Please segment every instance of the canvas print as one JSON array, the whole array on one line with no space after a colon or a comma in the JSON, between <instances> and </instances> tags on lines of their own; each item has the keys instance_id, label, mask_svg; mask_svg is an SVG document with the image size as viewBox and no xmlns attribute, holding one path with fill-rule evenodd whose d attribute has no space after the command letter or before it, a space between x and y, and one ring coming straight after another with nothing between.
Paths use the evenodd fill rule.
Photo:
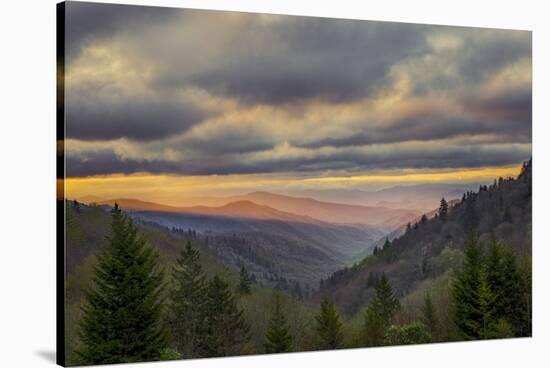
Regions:
<instances>
[{"instance_id":1,"label":"canvas print","mask_svg":"<svg viewBox=\"0 0 550 368\"><path fill-rule=\"evenodd\" d=\"M78 2L58 3L58 319L58 363L70 366L169 360L527 337L531 337L532 111L532 40L530 31L477 28Z\"/></svg>"}]
</instances>

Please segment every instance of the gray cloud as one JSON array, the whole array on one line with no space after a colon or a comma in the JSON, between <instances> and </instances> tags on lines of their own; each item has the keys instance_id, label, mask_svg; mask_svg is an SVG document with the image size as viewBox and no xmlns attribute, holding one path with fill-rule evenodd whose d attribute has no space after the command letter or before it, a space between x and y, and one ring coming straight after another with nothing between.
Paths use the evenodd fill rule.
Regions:
<instances>
[{"instance_id":1,"label":"gray cloud","mask_svg":"<svg viewBox=\"0 0 550 368\"><path fill-rule=\"evenodd\" d=\"M342 152L329 155L320 154L313 157L304 157L269 159L247 162L237 159L209 156L194 160L183 160L179 162L171 162L151 160L122 159L110 151L89 154L84 157L69 156L67 160L67 175L75 177L103 174L145 172L160 174L209 175L275 173L289 172L306 173L330 170L342 170L350 174L367 170L411 168L418 169L469 168L515 164L530 156L530 145L472 145L464 144L443 146L426 150L416 150L413 155L410 150L386 150L378 152L374 151L366 153L356 152Z\"/></svg>"},{"instance_id":2,"label":"gray cloud","mask_svg":"<svg viewBox=\"0 0 550 368\"><path fill-rule=\"evenodd\" d=\"M69 2L67 18L68 70L79 70L73 64L90 62L85 52L90 45L102 45L111 58L121 57L129 66L138 65L121 79L110 69L95 80L88 73L80 81L77 77L67 90L67 138L86 141L106 141L126 137L130 144L141 145L138 153L163 147L186 159L179 162L149 159L160 155L143 155L143 159L122 157L109 150L91 151L82 156L68 154L67 173L72 176L135 172L168 173L193 175L298 171L303 172L321 172L331 170L358 172L377 169L470 167L519 163L530 155L532 99L530 77L521 83L504 84L496 90L482 88L500 71L531 56L531 37L524 32L505 31L377 22L277 16ZM400 100L388 107L382 123L368 113L369 102L391 95L401 78L409 85L402 99L419 99L425 107L405 114L398 113ZM282 111L297 125L304 123L315 104L334 107L334 117L329 113L316 125L309 122L308 128L344 125L346 129L312 131L291 129L286 122L258 111L267 106L274 115ZM275 156L276 147L284 143L294 147L310 149L307 155ZM466 144L430 149L430 143L466 136L473 139ZM365 113L337 113L337 109L348 103L365 104ZM439 34L458 38L457 44L434 44L430 37ZM413 150L398 144L414 140L427 142ZM221 123L202 129L214 115ZM448 104L423 103L435 97L445 100ZM249 130L237 128L242 114ZM392 153L377 147L395 143ZM191 98L183 93L190 90L199 94ZM256 153L266 153L262 156L271 158L254 159ZM336 148L328 154L320 147Z\"/></svg>"},{"instance_id":3,"label":"gray cloud","mask_svg":"<svg viewBox=\"0 0 550 368\"><path fill-rule=\"evenodd\" d=\"M181 12L170 8L141 6L132 6L116 4L103 4L90 2L68 1L66 4L66 57L71 61L81 50L92 42L111 37L119 32L138 32L144 27L148 27L154 24L160 24L171 20Z\"/></svg>"},{"instance_id":4,"label":"gray cloud","mask_svg":"<svg viewBox=\"0 0 550 368\"><path fill-rule=\"evenodd\" d=\"M141 141L153 140L167 137L174 134L183 132L204 118L205 114L190 103L176 102L171 99L159 100L140 97L129 97L115 102L102 99L79 100L67 104L66 113L66 134L68 138L74 138L84 140L110 140L124 137Z\"/></svg>"},{"instance_id":5,"label":"gray cloud","mask_svg":"<svg viewBox=\"0 0 550 368\"><path fill-rule=\"evenodd\" d=\"M219 95L237 98L244 103L284 104L314 98L335 102L347 101L365 97L388 82L386 74L396 60L421 54L427 48L424 34L428 27L398 24L302 17L289 17L269 27L253 23L257 19L251 16L252 25L246 29L250 33L229 48L222 58L213 65L190 77L184 76L178 78L177 71L167 70L165 75L160 74L158 82L167 84L192 83Z\"/></svg>"}]
</instances>

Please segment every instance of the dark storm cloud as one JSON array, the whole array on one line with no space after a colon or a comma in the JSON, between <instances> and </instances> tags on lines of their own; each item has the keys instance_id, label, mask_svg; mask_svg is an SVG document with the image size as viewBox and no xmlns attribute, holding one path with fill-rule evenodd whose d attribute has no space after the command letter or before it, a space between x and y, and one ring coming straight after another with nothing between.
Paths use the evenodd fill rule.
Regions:
<instances>
[{"instance_id":1,"label":"dark storm cloud","mask_svg":"<svg viewBox=\"0 0 550 368\"><path fill-rule=\"evenodd\" d=\"M504 109L493 109L484 104L480 104L475 106L469 105L471 109L480 109L477 111L484 114L483 118L472 119L456 116L445 116L444 114L432 113L411 116L395 121L390 125L376 128L367 128L362 132L341 137L329 137L317 140L298 143L297 146L307 148L360 146L418 140L423 141L446 139L467 136L475 137L478 135L499 133L491 140L499 142L531 142L531 126L524 120L518 119L513 115L520 114L523 119L526 114L522 109L516 110L507 105ZM508 119L496 120L503 115ZM499 114L488 119L489 114ZM498 104L502 100L498 100L493 103Z\"/></svg>"},{"instance_id":2,"label":"dark storm cloud","mask_svg":"<svg viewBox=\"0 0 550 368\"><path fill-rule=\"evenodd\" d=\"M113 152L107 151L102 152L97 152L88 154L84 157L80 157L68 155L66 159L66 173L67 177L83 177L95 175L104 175L116 173L121 174L129 174L137 172L166 173L174 173L179 171L179 167L173 163L157 160L148 161L146 160L128 160L122 159Z\"/></svg>"},{"instance_id":3,"label":"dark storm cloud","mask_svg":"<svg viewBox=\"0 0 550 368\"><path fill-rule=\"evenodd\" d=\"M525 76L530 66L531 40L529 33L519 32L302 17L292 17L86 3L68 3L67 28L68 71L66 113L67 137L77 141L74 146L79 154L69 154L67 163L68 175L75 176L141 172L195 175L341 170L349 172L382 169L458 168L515 164L530 156L532 98L530 75L516 83L507 83L515 74ZM111 140L123 138L130 154L114 153ZM502 79L494 78L500 72L513 65L521 65ZM412 141L423 141L416 146L406 145ZM158 155L159 146L167 155Z\"/></svg>"},{"instance_id":4,"label":"dark storm cloud","mask_svg":"<svg viewBox=\"0 0 550 368\"><path fill-rule=\"evenodd\" d=\"M141 27L147 27L153 24L161 24L172 19L179 13L173 9L160 7L134 6L115 4L104 4L89 2L68 1L66 5L66 56L70 60L91 42L111 37L119 32L139 32Z\"/></svg>"},{"instance_id":5,"label":"dark storm cloud","mask_svg":"<svg viewBox=\"0 0 550 368\"><path fill-rule=\"evenodd\" d=\"M428 27L396 24L342 20L297 17L287 18L270 27L257 26L250 30L254 36L250 43L241 43L232 48L216 65L191 78L189 81L217 94L239 98L244 103L284 104L306 99L318 98L333 102L348 101L365 97L388 82L387 73L395 61L405 57L417 56L426 50L425 33ZM170 72L164 79L169 84L179 81Z\"/></svg>"},{"instance_id":6,"label":"dark storm cloud","mask_svg":"<svg viewBox=\"0 0 550 368\"><path fill-rule=\"evenodd\" d=\"M449 145L425 150L404 150L388 150L367 152L342 152L326 155L321 153L313 157L302 157L260 160L252 162L244 162L238 159L209 156L200 159L172 162L153 160L122 159L111 152L99 152L88 154L84 157L71 156L67 157L67 176L76 177L105 174L128 174L136 172L148 172L154 174L209 175L274 173L281 172L314 172L322 170L344 170L350 173L381 169L471 168L485 166L494 166L514 164L523 160L530 155L530 148L525 146L504 146Z\"/></svg>"},{"instance_id":7,"label":"dark storm cloud","mask_svg":"<svg viewBox=\"0 0 550 368\"><path fill-rule=\"evenodd\" d=\"M66 113L66 137L84 140L110 140L124 137L141 141L148 141L167 137L177 133L183 132L203 118L205 114L189 103L176 102L172 100L156 100L136 97L114 102L104 99L100 101L86 100L67 104Z\"/></svg>"},{"instance_id":8,"label":"dark storm cloud","mask_svg":"<svg viewBox=\"0 0 550 368\"><path fill-rule=\"evenodd\" d=\"M473 111L486 118L489 117L496 119L511 121L515 122L516 133L521 135L521 132L530 136L531 132L532 110L532 92L530 88L518 88L503 91L498 94L490 96L480 96L477 98L466 98L464 101L465 108Z\"/></svg>"},{"instance_id":9,"label":"dark storm cloud","mask_svg":"<svg viewBox=\"0 0 550 368\"><path fill-rule=\"evenodd\" d=\"M472 39L473 47L463 49L459 66L459 73L470 82L474 83L485 78L496 70L499 70L512 62L522 58L531 56L531 37L513 38L509 37L509 31L498 31L494 30L495 36L489 40L476 43ZM518 32L519 33L525 34L528 32ZM476 38L473 34L470 38Z\"/></svg>"},{"instance_id":10,"label":"dark storm cloud","mask_svg":"<svg viewBox=\"0 0 550 368\"><path fill-rule=\"evenodd\" d=\"M237 131L233 132L230 131L218 134L214 137L204 138L189 138L185 139L181 142L181 146L192 150L197 153L215 156L236 153L249 153L268 150L274 148L274 143L271 137L258 134L246 133Z\"/></svg>"}]
</instances>

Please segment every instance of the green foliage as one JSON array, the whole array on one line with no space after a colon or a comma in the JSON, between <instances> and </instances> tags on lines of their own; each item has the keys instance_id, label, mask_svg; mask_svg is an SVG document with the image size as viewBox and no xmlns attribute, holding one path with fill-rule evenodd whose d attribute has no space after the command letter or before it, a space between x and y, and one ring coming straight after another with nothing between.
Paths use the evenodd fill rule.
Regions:
<instances>
[{"instance_id":1,"label":"green foliage","mask_svg":"<svg viewBox=\"0 0 550 368\"><path fill-rule=\"evenodd\" d=\"M389 327L393 317L400 307L399 301L395 295L391 286L385 274L383 273L376 287L374 299L370 303L364 313L364 336L366 346L379 346L383 344L386 331Z\"/></svg>"},{"instance_id":2,"label":"green foliage","mask_svg":"<svg viewBox=\"0 0 550 368\"><path fill-rule=\"evenodd\" d=\"M431 296L428 291L425 295L423 309L422 307L423 322L428 331L433 338L439 336L439 320L436 313L435 308L433 304Z\"/></svg>"},{"instance_id":3,"label":"green foliage","mask_svg":"<svg viewBox=\"0 0 550 368\"><path fill-rule=\"evenodd\" d=\"M432 337L427 327L421 322L416 321L409 324L401 326L391 326L386 333L384 343L385 341L385 345L394 345L417 344L428 343L432 342Z\"/></svg>"},{"instance_id":4,"label":"green foliage","mask_svg":"<svg viewBox=\"0 0 550 368\"><path fill-rule=\"evenodd\" d=\"M281 306L281 299L279 294L275 294L275 306L270 319L268 329L265 336L266 341L264 345L266 353L277 353L288 352L292 350L292 338L286 317L283 313Z\"/></svg>"},{"instance_id":5,"label":"green foliage","mask_svg":"<svg viewBox=\"0 0 550 368\"><path fill-rule=\"evenodd\" d=\"M159 360L163 361L176 360L182 359L182 355L178 352L172 349L168 348L166 348L161 351Z\"/></svg>"},{"instance_id":6,"label":"green foliage","mask_svg":"<svg viewBox=\"0 0 550 368\"><path fill-rule=\"evenodd\" d=\"M475 234L471 232L468 240L465 246L465 254L463 262L462 271L458 274L455 282L453 286L453 311L455 323L461 332L463 339L470 340L485 338L487 334L488 327L491 323L490 317L493 312L491 306L493 297L487 283L486 276L483 267L483 259L481 247Z\"/></svg>"},{"instance_id":7,"label":"green foliage","mask_svg":"<svg viewBox=\"0 0 550 368\"><path fill-rule=\"evenodd\" d=\"M383 345L384 339L385 334L388 326L384 325L384 320L379 311L370 304L368 308L364 311L364 327L363 338L365 346L379 346Z\"/></svg>"},{"instance_id":8,"label":"green foliage","mask_svg":"<svg viewBox=\"0 0 550 368\"><path fill-rule=\"evenodd\" d=\"M317 323L316 331L317 329L318 348L327 350L332 349L337 349L343 347L343 338L341 318L333 302L325 298L322 300L319 314L315 318Z\"/></svg>"},{"instance_id":9,"label":"green foliage","mask_svg":"<svg viewBox=\"0 0 550 368\"><path fill-rule=\"evenodd\" d=\"M243 315L243 311L237 306L235 297L229 288L228 284L216 275L209 283L207 289L207 293L208 301L205 310L206 319L205 326L206 330L205 353L206 356L226 356L237 355L243 353L244 349L250 338L250 327Z\"/></svg>"},{"instance_id":10,"label":"green foliage","mask_svg":"<svg viewBox=\"0 0 550 368\"><path fill-rule=\"evenodd\" d=\"M200 255L198 250L193 249L191 242L187 241L184 251L182 250L173 268L173 281L170 294L169 317L172 336L175 348L187 358L199 357L203 354L206 336L206 332L204 326L206 317L204 313L207 304L206 285L206 277L199 262Z\"/></svg>"},{"instance_id":11,"label":"green foliage","mask_svg":"<svg viewBox=\"0 0 550 368\"><path fill-rule=\"evenodd\" d=\"M251 294L251 290L252 280L249 274L244 266L242 266L240 272L239 283L237 287L237 292L241 295L247 295Z\"/></svg>"},{"instance_id":12,"label":"green foliage","mask_svg":"<svg viewBox=\"0 0 550 368\"><path fill-rule=\"evenodd\" d=\"M462 270L457 276L453 289L453 298L455 323L461 332L463 338L467 340L523 336L530 334L530 302L526 303L525 295L529 292L517 264L516 257L510 249L497 241L493 234L487 256L484 257L481 246L477 238L472 234L466 246L465 257Z\"/></svg>"},{"instance_id":13,"label":"green foliage","mask_svg":"<svg viewBox=\"0 0 550 368\"><path fill-rule=\"evenodd\" d=\"M167 347L167 335L161 319L164 300L162 296L163 284L163 273L158 264L158 254L137 234L137 230L130 219L116 205L112 211L112 224L107 246L97 254L98 263L94 270L93 285L85 292L85 303L82 309L83 314L79 324L81 345L77 353L81 364L100 364L133 362L160 359L160 352Z\"/></svg>"},{"instance_id":14,"label":"green foliage","mask_svg":"<svg viewBox=\"0 0 550 368\"><path fill-rule=\"evenodd\" d=\"M525 336L528 332L530 323L528 314L529 310L529 306L525 302L526 285L519 269L516 258L510 248L497 241L494 234L491 239L488 255L486 261L486 268L487 280L490 288L495 297L494 307L497 318L507 321L514 332L515 336Z\"/></svg>"}]
</instances>

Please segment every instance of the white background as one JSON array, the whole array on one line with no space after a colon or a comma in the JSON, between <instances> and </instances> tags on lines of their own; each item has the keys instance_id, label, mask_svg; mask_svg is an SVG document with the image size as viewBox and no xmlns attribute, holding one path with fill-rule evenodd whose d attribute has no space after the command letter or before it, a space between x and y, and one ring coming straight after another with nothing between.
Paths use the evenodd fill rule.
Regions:
<instances>
[{"instance_id":1,"label":"white background","mask_svg":"<svg viewBox=\"0 0 550 368\"><path fill-rule=\"evenodd\" d=\"M0 88L1 92L0 115L0 367L45 367L54 365L55 351L55 54L55 0L19 1L2 1L0 13ZM406 347L363 349L317 353L307 353L145 364L139 367L232 367L236 368L303 367L336 367L340 365L371 367L417 367L540 367L549 365L548 350L550 346L550 308L549 297L550 269L548 224L549 194L549 153L550 55L549 10L545 9L545 1L462 0L458 1L425 0L339 1L281 0L223 0L173 1L124 1L129 3L276 13L454 25L491 27L533 30L534 148L534 315L533 338L470 343L453 343Z\"/></svg>"}]
</instances>

